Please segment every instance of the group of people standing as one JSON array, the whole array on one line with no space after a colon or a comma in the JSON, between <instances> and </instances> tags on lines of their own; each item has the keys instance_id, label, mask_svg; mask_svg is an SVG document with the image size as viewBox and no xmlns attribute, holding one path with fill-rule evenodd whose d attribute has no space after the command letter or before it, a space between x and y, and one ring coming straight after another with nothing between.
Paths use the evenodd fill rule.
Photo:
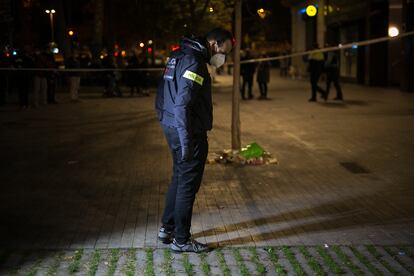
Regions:
<instances>
[{"instance_id":1,"label":"group of people standing","mask_svg":"<svg viewBox=\"0 0 414 276\"><path fill-rule=\"evenodd\" d=\"M252 99L254 98L252 89L253 85L254 74L256 73L256 80L258 84L260 92L260 96L257 98L260 100L268 99L267 93L268 89L268 84L270 80L270 69L271 65L269 61L262 61L258 63L254 62L249 62L241 63L241 73L242 79L241 96L243 100ZM248 49L242 61L247 61L252 59L252 54ZM262 58L266 57L264 53L261 57ZM248 94L246 98L246 86Z\"/></svg>"}]
</instances>

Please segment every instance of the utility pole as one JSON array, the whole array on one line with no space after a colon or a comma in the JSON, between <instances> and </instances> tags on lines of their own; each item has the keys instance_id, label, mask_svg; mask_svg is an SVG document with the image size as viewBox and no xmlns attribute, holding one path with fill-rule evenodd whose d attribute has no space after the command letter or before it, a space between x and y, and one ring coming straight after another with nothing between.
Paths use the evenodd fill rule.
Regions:
<instances>
[{"instance_id":1,"label":"utility pole","mask_svg":"<svg viewBox=\"0 0 414 276\"><path fill-rule=\"evenodd\" d=\"M232 150L240 150L241 146L240 123L240 49L241 45L242 5L242 0L236 0L234 8L235 8L235 37L236 41L234 49L233 70L233 84L232 107Z\"/></svg>"}]
</instances>

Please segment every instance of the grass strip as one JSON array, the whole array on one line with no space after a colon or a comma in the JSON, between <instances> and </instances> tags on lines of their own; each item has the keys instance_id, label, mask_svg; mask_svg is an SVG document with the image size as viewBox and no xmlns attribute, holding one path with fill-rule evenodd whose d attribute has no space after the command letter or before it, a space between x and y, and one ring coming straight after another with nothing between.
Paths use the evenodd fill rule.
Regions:
<instances>
[{"instance_id":1,"label":"grass strip","mask_svg":"<svg viewBox=\"0 0 414 276\"><path fill-rule=\"evenodd\" d=\"M171 276L175 274L174 273L172 266L172 262L173 260L172 258L171 251L168 249L163 249L164 257L163 269L165 272L167 276Z\"/></svg>"},{"instance_id":2,"label":"grass strip","mask_svg":"<svg viewBox=\"0 0 414 276\"><path fill-rule=\"evenodd\" d=\"M189 259L189 255L187 254L183 254L183 257L182 262L186 273L190 276L194 275L193 266L190 262Z\"/></svg>"},{"instance_id":3,"label":"grass strip","mask_svg":"<svg viewBox=\"0 0 414 276\"><path fill-rule=\"evenodd\" d=\"M393 268L387 261L383 259L383 255L380 254L373 245L367 245L366 247L369 253L374 257L390 272L394 275L401 275L401 273L400 273Z\"/></svg>"},{"instance_id":4,"label":"grass strip","mask_svg":"<svg viewBox=\"0 0 414 276\"><path fill-rule=\"evenodd\" d=\"M294 255L289 246L282 246L282 250L284 254L288 260L291 264L294 270L296 275L301 275L299 276L305 275L305 272L304 272L302 267L299 262Z\"/></svg>"},{"instance_id":5,"label":"grass strip","mask_svg":"<svg viewBox=\"0 0 414 276\"><path fill-rule=\"evenodd\" d=\"M116 249L111 249L110 258L108 266L109 266L108 269L107 275L109 276L113 276L115 273L117 265L120 255L120 249Z\"/></svg>"},{"instance_id":6,"label":"grass strip","mask_svg":"<svg viewBox=\"0 0 414 276\"><path fill-rule=\"evenodd\" d=\"M229 268L225 260L223 252L219 249L216 250L216 254L219 264L220 268L224 276L231 276L231 273Z\"/></svg>"},{"instance_id":7,"label":"grass strip","mask_svg":"<svg viewBox=\"0 0 414 276\"><path fill-rule=\"evenodd\" d=\"M150 276L154 275L154 265L153 254L153 250L151 248L147 248L149 249L146 249L146 261L145 276Z\"/></svg>"},{"instance_id":8,"label":"grass strip","mask_svg":"<svg viewBox=\"0 0 414 276\"><path fill-rule=\"evenodd\" d=\"M124 269L124 271L125 275L129 276L133 276L135 275L136 259L136 249L132 248L127 250L126 263Z\"/></svg>"},{"instance_id":9,"label":"grass strip","mask_svg":"<svg viewBox=\"0 0 414 276\"><path fill-rule=\"evenodd\" d=\"M210 266L207 261L207 255L206 253L202 253L198 256L200 256L201 263L200 261L201 269L202 271L204 276L209 276L211 275L211 271Z\"/></svg>"},{"instance_id":10,"label":"grass strip","mask_svg":"<svg viewBox=\"0 0 414 276\"><path fill-rule=\"evenodd\" d=\"M43 261L45 257L45 252L42 252L36 260L34 264L32 265L30 269L27 273L26 275L29 276L34 276L36 275L40 265Z\"/></svg>"},{"instance_id":11,"label":"grass strip","mask_svg":"<svg viewBox=\"0 0 414 276\"><path fill-rule=\"evenodd\" d=\"M53 264L51 265L45 275L52 276L57 274L57 271L62 261L64 256L64 252L60 251L61 252L56 252Z\"/></svg>"},{"instance_id":12,"label":"grass strip","mask_svg":"<svg viewBox=\"0 0 414 276\"><path fill-rule=\"evenodd\" d=\"M233 248L232 251L235 258L237 264L240 270L242 276L248 276L250 275L246 266L240 253L240 250L237 248Z\"/></svg>"},{"instance_id":13,"label":"grass strip","mask_svg":"<svg viewBox=\"0 0 414 276\"><path fill-rule=\"evenodd\" d=\"M349 247L354 254L359 260L359 261L365 265L372 274L377 275L383 275L375 266L371 264L369 260L360 252L359 252L355 247L351 246Z\"/></svg>"},{"instance_id":14,"label":"grass strip","mask_svg":"<svg viewBox=\"0 0 414 276\"><path fill-rule=\"evenodd\" d=\"M286 274L286 272L282 265L279 263L277 253L274 251L276 251L274 248L270 247L271 248L267 248L266 250L269 256L271 261L273 264L278 275L285 276Z\"/></svg>"},{"instance_id":15,"label":"grass strip","mask_svg":"<svg viewBox=\"0 0 414 276\"><path fill-rule=\"evenodd\" d=\"M414 268L408 265L403 261L399 255L399 253L394 251L389 247L387 246L388 247L384 247L384 250L397 262L405 269L411 273L414 274ZM404 251L403 251L404 253L406 252Z\"/></svg>"},{"instance_id":16,"label":"grass strip","mask_svg":"<svg viewBox=\"0 0 414 276\"><path fill-rule=\"evenodd\" d=\"M90 276L94 276L96 273L98 268L99 262L101 257L100 252L99 250L95 250L90 261L88 265L88 270L87 275Z\"/></svg>"},{"instance_id":17,"label":"grass strip","mask_svg":"<svg viewBox=\"0 0 414 276\"><path fill-rule=\"evenodd\" d=\"M256 271L258 274L259 275L265 275L266 273L266 268L260 260L259 256L258 255L257 251L255 247L250 247L249 250L251 254L251 260L256 266Z\"/></svg>"},{"instance_id":18,"label":"grass strip","mask_svg":"<svg viewBox=\"0 0 414 276\"><path fill-rule=\"evenodd\" d=\"M300 246L299 249L299 250L305 258L307 261L312 270L319 276L324 275L324 274L323 270L321 266L318 262L309 252L304 246Z\"/></svg>"},{"instance_id":19,"label":"grass strip","mask_svg":"<svg viewBox=\"0 0 414 276\"><path fill-rule=\"evenodd\" d=\"M68 271L70 275L75 273L78 272L79 272L80 262L80 260L83 254L83 249L79 249L81 250L76 250L75 253L72 258L72 262L70 264L68 268Z\"/></svg>"},{"instance_id":20,"label":"grass strip","mask_svg":"<svg viewBox=\"0 0 414 276\"><path fill-rule=\"evenodd\" d=\"M344 273L340 267L328 253L326 249L321 246L318 246L315 248L331 271L337 275L344 275Z\"/></svg>"},{"instance_id":21,"label":"grass strip","mask_svg":"<svg viewBox=\"0 0 414 276\"><path fill-rule=\"evenodd\" d=\"M334 245L336 246L332 246L333 251L334 251L342 262L351 270L354 275L361 276L363 275L363 273L359 267L352 263L351 259L339 248L341 247Z\"/></svg>"}]
</instances>

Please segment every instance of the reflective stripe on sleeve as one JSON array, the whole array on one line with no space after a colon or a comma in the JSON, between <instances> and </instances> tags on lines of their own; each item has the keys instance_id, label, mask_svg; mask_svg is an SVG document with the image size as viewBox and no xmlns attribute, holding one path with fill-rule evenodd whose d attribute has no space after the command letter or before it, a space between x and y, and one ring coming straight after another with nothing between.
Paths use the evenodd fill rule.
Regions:
<instances>
[{"instance_id":1,"label":"reflective stripe on sleeve","mask_svg":"<svg viewBox=\"0 0 414 276\"><path fill-rule=\"evenodd\" d=\"M199 84L199 85L203 85L204 79L203 77L191 71L187 70L186 70L183 76L183 77L193 81Z\"/></svg>"}]
</instances>

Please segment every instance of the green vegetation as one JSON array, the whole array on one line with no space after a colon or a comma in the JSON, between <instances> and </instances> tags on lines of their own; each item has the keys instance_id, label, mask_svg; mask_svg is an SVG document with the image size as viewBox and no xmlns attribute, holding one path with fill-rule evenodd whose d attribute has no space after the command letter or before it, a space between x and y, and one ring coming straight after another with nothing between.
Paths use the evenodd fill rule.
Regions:
<instances>
[{"instance_id":1,"label":"green vegetation","mask_svg":"<svg viewBox=\"0 0 414 276\"><path fill-rule=\"evenodd\" d=\"M153 254L153 250L149 248L147 249L146 250L146 261L145 276L150 276L154 275L154 271Z\"/></svg>"},{"instance_id":2,"label":"green vegetation","mask_svg":"<svg viewBox=\"0 0 414 276\"><path fill-rule=\"evenodd\" d=\"M93 276L95 275L98 268L99 263L100 259L100 252L99 250L95 250L90 261L88 265L88 276Z\"/></svg>"},{"instance_id":3,"label":"green vegetation","mask_svg":"<svg viewBox=\"0 0 414 276\"><path fill-rule=\"evenodd\" d=\"M367 245L366 247L369 253L373 256L389 271L394 275L401 275L399 272L394 269L393 268L388 262L384 260L382 255L377 251L375 247L371 245Z\"/></svg>"},{"instance_id":4,"label":"green vegetation","mask_svg":"<svg viewBox=\"0 0 414 276\"><path fill-rule=\"evenodd\" d=\"M136 259L136 249L132 248L127 251L126 262L124 269L124 272L126 276L133 276L135 275Z\"/></svg>"},{"instance_id":5,"label":"green vegetation","mask_svg":"<svg viewBox=\"0 0 414 276\"><path fill-rule=\"evenodd\" d=\"M344 273L340 267L333 259L328 253L326 249L321 246L317 246L316 249L323 259L325 263L329 268L331 271L337 275L344 275Z\"/></svg>"},{"instance_id":6,"label":"green vegetation","mask_svg":"<svg viewBox=\"0 0 414 276\"><path fill-rule=\"evenodd\" d=\"M283 267L278 261L278 257L276 253L274 248L267 248L266 250L275 268L275 271L279 274L277 275L285 276L286 274L286 272Z\"/></svg>"},{"instance_id":7,"label":"green vegetation","mask_svg":"<svg viewBox=\"0 0 414 276\"><path fill-rule=\"evenodd\" d=\"M113 276L115 272L120 255L120 250L118 249L111 249L108 271L107 275L109 276Z\"/></svg>"},{"instance_id":8,"label":"green vegetation","mask_svg":"<svg viewBox=\"0 0 414 276\"><path fill-rule=\"evenodd\" d=\"M203 275L207 276L211 275L211 271L210 266L207 261L207 255L206 253L202 253L200 254L201 264L200 262L202 273L203 271Z\"/></svg>"},{"instance_id":9,"label":"green vegetation","mask_svg":"<svg viewBox=\"0 0 414 276\"><path fill-rule=\"evenodd\" d=\"M218 250L217 248L216 253L220 268L224 276L230 276L231 274L230 270L225 260L223 253L219 248Z\"/></svg>"},{"instance_id":10,"label":"green vegetation","mask_svg":"<svg viewBox=\"0 0 414 276\"><path fill-rule=\"evenodd\" d=\"M191 276L194 275L193 267L194 266L190 263L188 254L183 254L183 260L182 260L185 271L187 274L187 275Z\"/></svg>"},{"instance_id":11,"label":"green vegetation","mask_svg":"<svg viewBox=\"0 0 414 276\"><path fill-rule=\"evenodd\" d=\"M174 272L172 268L172 261L173 261L171 253L169 249L163 249L164 257L163 269L167 276L171 276L174 275Z\"/></svg>"},{"instance_id":12,"label":"green vegetation","mask_svg":"<svg viewBox=\"0 0 414 276\"><path fill-rule=\"evenodd\" d=\"M325 274L324 273L323 270L321 266L318 262L309 252L304 246L300 246L299 249L299 250L305 258L307 261L309 265L316 274L316 275L320 276Z\"/></svg>"},{"instance_id":13,"label":"green vegetation","mask_svg":"<svg viewBox=\"0 0 414 276\"><path fill-rule=\"evenodd\" d=\"M249 249L249 250L251 254L251 260L256 266L256 272L260 275L265 275L266 273L266 267L260 261L260 259L258 255L257 251L255 247L253 247Z\"/></svg>"},{"instance_id":14,"label":"green vegetation","mask_svg":"<svg viewBox=\"0 0 414 276\"><path fill-rule=\"evenodd\" d=\"M68 268L68 270L69 274L73 274L77 272L79 272L80 262L80 260L83 254L83 249L79 249L81 250L76 250L74 255L72 257L72 261Z\"/></svg>"},{"instance_id":15,"label":"green vegetation","mask_svg":"<svg viewBox=\"0 0 414 276\"><path fill-rule=\"evenodd\" d=\"M332 246L333 250L344 264L352 271L354 275L361 276L363 275L363 272L360 270L361 269L354 264L353 264L349 257L341 250L339 246Z\"/></svg>"},{"instance_id":16,"label":"green vegetation","mask_svg":"<svg viewBox=\"0 0 414 276\"><path fill-rule=\"evenodd\" d=\"M46 273L46 275L55 275L57 274L57 270L62 261L64 256L64 252L58 252L55 254L55 258L53 264L51 265Z\"/></svg>"},{"instance_id":17,"label":"green vegetation","mask_svg":"<svg viewBox=\"0 0 414 276\"><path fill-rule=\"evenodd\" d=\"M237 264L240 270L242 276L249 276L249 273L247 268L245 264L238 248L233 248L232 251L235 258Z\"/></svg>"},{"instance_id":18,"label":"green vegetation","mask_svg":"<svg viewBox=\"0 0 414 276\"><path fill-rule=\"evenodd\" d=\"M283 246L282 249L283 252L286 257L291 264L294 270L296 275L304 276L305 274L302 267L294 255L289 246Z\"/></svg>"},{"instance_id":19,"label":"green vegetation","mask_svg":"<svg viewBox=\"0 0 414 276\"><path fill-rule=\"evenodd\" d=\"M354 254L359 260L359 261L365 265L372 274L377 275L384 275L376 268L375 268L365 256L354 247L351 246L350 248Z\"/></svg>"}]
</instances>

